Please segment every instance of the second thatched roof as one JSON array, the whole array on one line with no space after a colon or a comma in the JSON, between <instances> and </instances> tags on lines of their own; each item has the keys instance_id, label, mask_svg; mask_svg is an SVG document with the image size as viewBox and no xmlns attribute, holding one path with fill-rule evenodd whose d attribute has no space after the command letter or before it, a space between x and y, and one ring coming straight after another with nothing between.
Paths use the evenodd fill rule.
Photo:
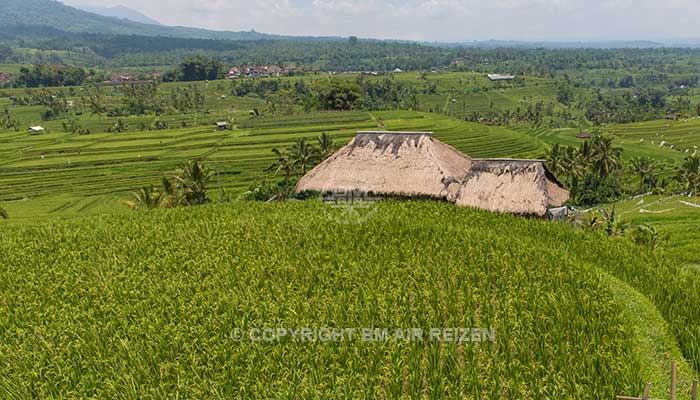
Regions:
<instances>
[{"instance_id":1,"label":"second thatched roof","mask_svg":"<svg viewBox=\"0 0 700 400\"><path fill-rule=\"evenodd\" d=\"M463 180L455 203L460 206L469 206L492 211L528 215L545 216L549 207L561 207L569 198L569 193L546 167L544 161L537 160L489 159L474 159L471 167Z\"/></svg>"},{"instance_id":2,"label":"second thatched roof","mask_svg":"<svg viewBox=\"0 0 700 400\"><path fill-rule=\"evenodd\" d=\"M359 132L353 140L301 178L296 188L297 192L316 191L325 193L357 191L382 195L416 196L442 198L453 201L459 189L461 180L471 166L471 158L451 147L433 138L431 132Z\"/></svg>"}]
</instances>

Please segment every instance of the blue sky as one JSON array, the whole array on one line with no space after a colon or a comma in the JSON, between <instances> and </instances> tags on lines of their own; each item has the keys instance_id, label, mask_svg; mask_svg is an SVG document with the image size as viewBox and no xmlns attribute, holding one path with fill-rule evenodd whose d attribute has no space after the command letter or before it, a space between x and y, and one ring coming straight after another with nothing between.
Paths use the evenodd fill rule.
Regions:
<instances>
[{"instance_id":1,"label":"blue sky","mask_svg":"<svg viewBox=\"0 0 700 400\"><path fill-rule=\"evenodd\" d=\"M463 41L497 39L504 40L590 41L601 40L663 40L700 38L700 26L692 17L700 15L700 1L694 0L411 0L210 0L63 0L68 5L86 4L113 5L120 4L137 10L165 24L191 26L220 30L256 30L260 32L296 35L328 35L435 41Z\"/></svg>"}]
</instances>

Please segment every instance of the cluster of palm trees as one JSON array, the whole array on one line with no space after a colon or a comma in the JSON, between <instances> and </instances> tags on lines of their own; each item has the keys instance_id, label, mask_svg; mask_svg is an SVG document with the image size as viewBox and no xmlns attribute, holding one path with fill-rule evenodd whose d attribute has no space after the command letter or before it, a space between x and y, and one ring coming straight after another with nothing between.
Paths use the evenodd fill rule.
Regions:
<instances>
[{"instance_id":1,"label":"cluster of palm trees","mask_svg":"<svg viewBox=\"0 0 700 400\"><path fill-rule=\"evenodd\" d=\"M211 201L207 195L207 185L213 180L214 174L209 168L196 161L189 161L177 169L173 179L163 178L161 184L161 189L156 189L153 185L144 187L132 193L132 199L123 203L135 210L146 210L158 208L171 208L205 204Z\"/></svg>"},{"instance_id":2,"label":"cluster of palm trees","mask_svg":"<svg viewBox=\"0 0 700 400\"><path fill-rule=\"evenodd\" d=\"M682 191L688 193L698 193L700 189L700 158L690 155L678 169L674 180L659 177L673 175L663 173L665 166L648 157L637 157L624 164L622 160L622 148L615 146L613 136L596 136L577 147L554 145L547 156L548 167L557 176L563 178L564 183L571 189L574 203L581 204L610 201L624 192L641 193L649 190ZM639 179L638 187L632 182L627 189L624 181L633 181ZM624 179L631 176L635 179Z\"/></svg>"},{"instance_id":3,"label":"cluster of palm trees","mask_svg":"<svg viewBox=\"0 0 700 400\"><path fill-rule=\"evenodd\" d=\"M619 172L623 170L622 157L622 148L614 146L614 139L609 136L596 136L592 139L584 141L580 147L554 145L547 156L547 165L554 174L562 179L565 185L569 187L572 193L572 201L576 204L590 204L610 201L620 194L618 182L614 182Z\"/></svg>"},{"instance_id":4,"label":"cluster of palm trees","mask_svg":"<svg viewBox=\"0 0 700 400\"><path fill-rule=\"evenodd\" d=\"M591 140L587 140L578 148L569 146L563 147L557 144L552 147L548 156L548 165L550 169L555 175L568 177L570 182L576 178L582 178L588 174L593 174L602 179L606 179L622 166L621 162L622 148L614 146L613 138L609 136L596 136Z\"/></svg>"},{"instance_id":5,"label":"cluster of palm trees","mask_svg":"<svg viewBox=\"0 0 700 400\"><path fill-rule=\"evenodd\" d=\"M299 174L302 176L321 161L328 157L335 152L336 146L333 140L327 133L323 132L317 139L317 144L310 143L306 138L297 139L285 152L273 147L272 151L276 157L275 161L267 170L283 176L283 183L285 187L288 187L293 178Z\"/></svg>"}]
</instances>

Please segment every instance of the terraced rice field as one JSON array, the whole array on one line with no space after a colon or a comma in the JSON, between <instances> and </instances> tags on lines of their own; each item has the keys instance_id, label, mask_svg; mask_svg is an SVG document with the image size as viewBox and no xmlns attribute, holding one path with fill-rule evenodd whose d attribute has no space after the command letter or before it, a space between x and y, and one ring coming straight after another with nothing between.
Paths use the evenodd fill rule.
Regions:
<instances>
[{"instance_id":1,"label":"terraced rice field","mask_svg":"<svg viewBox=\"0 0 700 400\"><path fill-rule=\"evenodd\" d=\"M620 132L619 129L604 130L604 132L613 134L615 146L623 148L622 158L627 160L637 157L647 157L671 163L677 163L683 160L685 154L667 146L659 148L658 143L653 144L652 141L640 141L632 139L624 134L619 136L612 131ZM566 128L554 129L544 128L516 127L511 129L517 132L530 136L550 146L557 144L561 146L571 146L578 147L585 141L576 137L580 129ZM621 128L627 125L620 125Z\"/></svg>"},{"instance_id":2,"label":"terraced rice field","mask_svg":"<svg viewBox=\"0 0 700 400\"><path fill-rule=\"evenodd\" d=\"M667 196L653 195L646 195L625 200L615 204L616 210L621 218L625 221L652 225L663 235L669 238L663 245L670 255L700 272L700 258L698 254L700 250L700 242L697 237L700 230L700 197L690 197L682 195Z\"/></svg>"},{"instance_id":3,"label":"terraced rice field","mask_svg":"<svg viewBox=\"0 0 700 400\"><path fill-rule=\"evenodd\" d=\"M605 127L607 131L631 143L639 143L654 149L661 153L673 154L677 156L684 157L687 155L700 154L700 118L696 117L695 118L676 120L661 120L637 123L612 125Z\"/></svg>"},{"instance_id":4,"label":"terraced rice field","mask_svg":"<svg viewBox=\"0 0 700 400\"><path fill-rule=\"evenodd\" d=\"M436 137L475 157L532 157L542 152L542 143L526 135L501 127L488 127L432 114L399 111L370 113L362 112L322 113L277 118L243 119L234 130L214 131L210 126L154 131L78 135L56 131L38 136L15 132L4 134L7 140L0 145L0 202L14 217L41 216L47 210L52 214L104 212L105 207L117 210L122 207L116 199L128 197L128 192L145 185L158 184L160 177L170 175L179 164L190 159L203 160L217 171L227 192L234 195L241 193L265 175L264 171L274 160L272 147L285 149L300 137L314 141L324 132L332 136L338 145L346 144L358 130L378 130L381 122L386 130L419 130L434 131Z\"/></svg>"}]
</instances>

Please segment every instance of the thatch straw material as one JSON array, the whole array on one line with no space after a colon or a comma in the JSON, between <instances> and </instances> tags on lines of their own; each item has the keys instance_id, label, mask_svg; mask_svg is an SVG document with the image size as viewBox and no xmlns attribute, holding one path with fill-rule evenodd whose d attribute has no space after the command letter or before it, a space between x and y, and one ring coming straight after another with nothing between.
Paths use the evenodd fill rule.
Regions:
<instances>
[{"instance_id":1,"label":"thatch straw material","mask_svg":"<svg viewBox=\"0 0 700 400\"><path fill-rule=\"evenodd\" d=\"M302 177L297 186L297 192L317 191L325 194L355 192L384 196L432 197L447 200L461 206L469 206L492 211L529 215L545 216L549 207L560 207L569 199L569 193L545 166L545 162L540 160L490 159L473 159L434 138L427 132L359 132L352 141Z\"/></svg>"},{"instance_id":2,"label":"thatch straw material","mask_svg":"<svg viewBox=\"0 0 700 400\"><path fill-rule=\"evenodd\" d=\"M460 206L469 206L497 212L507 212L525 215L545 216L548 208L560 206L568 200L570 194L547 169L544 162L539 160L481 159L474 159L472 166L465 177L455 203Z\"/></svg>"},{"instance_id":3,"label":"thatch straw material","mask_svg":"<svg viewBox=\"0 0 700 400\"><path fill-rule=\"evenodd\" d=\"M461 179L471 167L471 159L452 147L432 138L431 132L359 132L353 140L301 178L296 188L297 192L316 191L324 193L356 191L381 195L416 196L441 198L453 201L459 190Z\"/></svg>"}]
</instances>

